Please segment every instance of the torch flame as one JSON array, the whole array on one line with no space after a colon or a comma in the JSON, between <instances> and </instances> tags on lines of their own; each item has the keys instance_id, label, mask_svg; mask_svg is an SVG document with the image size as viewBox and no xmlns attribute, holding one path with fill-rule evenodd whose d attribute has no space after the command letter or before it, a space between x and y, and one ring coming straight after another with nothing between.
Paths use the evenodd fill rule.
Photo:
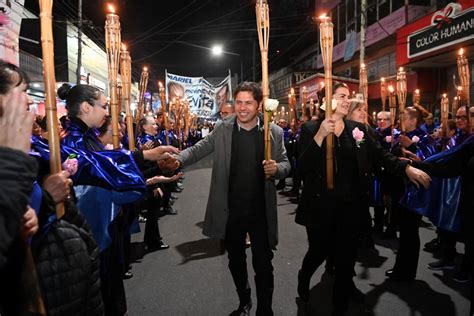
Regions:
<instances>
[{"instance_id":1,"label":"torch flame","mask_svg":"<svg viewBox=\"0 0 474 316\"><path fill-rule=\"evenodd\" d=\"M419 88L418 90L417 88L415 91L416 94L419 94L420 92Z\"/></svg>"},{"instance_id":2,"label":"torch flame","mask_svg":"<svg viewBox=\"0 0 474 316\"><path fill-rule=\"evenodd\" d=\"M325 22L328 18L327 14L325 13L324 13L320 15L319 18L321 21L321 22Z\"/></svg>"},{"instance_id":3,"label":"torch flame","mask_svg":"<svg viewBox=\"0 0 474 316\"><path fill-rule=\"evenodd\" d=\"M381 77L381 81L384 82L385 82L385 78L383 77Z\"/></svg>"},{"instance_id":4,"label":"torch flame","mask_svg":"<svg viewBox=\"0 0 474 316\"><path fill-rule=\"evenodd\" d=\"M108 9L110 13L115 14L115 10L113 5L109 3L107 6L108 6Z\"/></svg>"},{"instance_id":5,"label":"torch flame","mask_svg":"<svg viewBox=\"0 0 474 316\"><path fill-rule=\"evenodd\" d=\"M460 92L462 90L462 86L458 86L457 90L458 89Z\"/></svg>"},{"instance_id":6,"label":"torch flame","mask_svg":"<svg viewBox=\"0 0 474 316\"><path fill-rule=\"evenodd\" d=\"M443 95L443 98L446 98L447 96L447 94L445 92Z\"/></svg>"},{"instance_id":7,"label":"torch flame","mask_svg":"<svg viewBox=\"0 0 474 316\"><path fill-rule=\"evenodd\" d=\"M394 88L391 84L388 88L389 92L392 93L394 92Z\"/></svg>"},{"instance_id":8,"label":"torch flame","mask_svg":"<svg viewBox=\"0 0 474 316\"><path fill-rule=\"evenodd\" d=\"M122 51L126 51L127 49L126 45L123 43L121 43L122 49Z\"/></svg>"},{"instance_id":9,"label":"torch flame","mask_svg":"<svg viewBox=\"0 0 474 316\"><path fill-rule=\"evenodd\" d=\"M161 81L159 81L158 84L160 89L163 88L163 85Z\"/></svg>"},{"instance_id":10,"label":"torch flame","mask_svg":"<svg viewBox=\"0 0 474 316\"><path fill-rule=\"evenodd\" d=\"M365 63L361 63L360 69L361 68L366 68Z\"/></svg>"},{"instance_id":11,"label":"torch flame","mask_svg":"<svg viewBox=\"0 0 474 316\"><path fill-rule=\"evenodd\" d=\"M459 53L460 56L463 56L464 50L463 52L463 48L460 48Z\"/></svg>"},{"instance_id":12,"label":"torch flame","mask_svg":"<svg viewBox=\"0 0 474 316\"><path fill-rule=\"evenodd\" d=\"M148 68L147 67L143 67L143 71L146 72L148 71Z\"/></svg>"},{"instance_id":13,"label":"torch flame","mask_svg":"<svg viewBox=\"0 0 474 316\"><path fill-rule=\"evenodd\" d=\"M402 67L400 67L399 70L401 72L405 69Z\"/></svg>"}]
</instances>

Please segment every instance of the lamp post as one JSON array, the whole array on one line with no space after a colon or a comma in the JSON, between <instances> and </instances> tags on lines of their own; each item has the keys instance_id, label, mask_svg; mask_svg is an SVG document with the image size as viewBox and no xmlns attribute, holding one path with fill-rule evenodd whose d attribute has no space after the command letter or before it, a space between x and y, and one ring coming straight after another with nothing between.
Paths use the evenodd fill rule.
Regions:
<instances>
[{"instance_id":1,"label":"lamp post","mask_svg":"<svg viewBox=\"0 0 474 316\"><path fill-rule=\"evenodd\" d=\"M211 49L213 57L214 56L220 56L224 54L232 55L234 56L238 56L240 60L240 82L243 82L243 64L242 57L240 54L223 50L222 46L220 45L214 45ZM200 48L204 48L208 49L206 47L202 47Z\"/></svg>"}]
</instances>

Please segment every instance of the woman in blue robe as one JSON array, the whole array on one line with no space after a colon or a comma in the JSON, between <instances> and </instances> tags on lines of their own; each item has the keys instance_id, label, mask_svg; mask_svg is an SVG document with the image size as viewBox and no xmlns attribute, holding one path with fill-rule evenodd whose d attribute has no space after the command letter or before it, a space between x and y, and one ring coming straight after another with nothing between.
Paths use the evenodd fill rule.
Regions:
<instances>
[{"instance_id":1,"label":"woman in blue robe","mask_svg":"<svg viewBox=\"0 0 474 316\"><path fill-rule=\"evenodd\" d=\"M394 267L386 272L386 276L393 280L406 281L415 279L417 270L420 246L419 227L421 219L420 215L400 205L399 201L405 190L406 183L405 179L393 177L392 180L395 184L395 192L392 196L392 211L399 210L399 226L400 232L399 243L399 247ZM404 134L399 131L394 132L395 144L392 149L392 153L399 157L403 157L410 153L415 154L421 161L436 153L435 143L432 137L419 128L423 121L423 117L427 112L421 107L416 106L406 108L402 118L402 125L404 129Z\"/></svg>"},{"instance_id":2,"label":"woman in blue robe","mask_svg":"<svg viewBox=\"0 0 474 316\"><path fill-rule=\"evenodd\" d=\"M75 187L79 207L89 223L99 244L110 239L110 243L105 244L106 248L101 247L101 266L100 273L102 284L102 294L106 315L124 315L127 311L125 292L122 278L125 271L123 242L124 227L120 213L123 205L133 202L144 197L141 193L130 191L118 191L118 188L105 188L100 186L80 185ZM60 99L66 100L66 106L71 123L67 130L67 135L63 141L64 148L78 149L90 153L97 152L101 154L100 158L94 162L97 169L90 169L102 174L106 178L113 179L117 175L121 179L117 185L127 187L128 184L138 182L144 189L144 180L134 160L140 159L139 152L135 153L123 150L106 151L98 136L98 129L105 123L108 112L108 106L105 96L96 88L86 85L78 85L74 87L65 84L58 89L58 95ZM125 165L127 172L123 173L118 172L117 166Z\"/></svg>"}]
</instances>

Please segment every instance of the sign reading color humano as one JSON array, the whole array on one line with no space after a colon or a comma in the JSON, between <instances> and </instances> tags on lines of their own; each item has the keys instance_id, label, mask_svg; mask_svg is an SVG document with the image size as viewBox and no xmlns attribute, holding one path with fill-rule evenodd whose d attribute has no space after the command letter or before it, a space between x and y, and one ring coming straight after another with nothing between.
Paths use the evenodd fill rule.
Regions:
<instances>
[{"instance_id":1,"label":"sign reading color humano","mask_svg":"<svg viewBox=\"0 0 474 316\"><path fill-rule=\"evenodd\" d=\"M474 6L464 11L459 3L450 3L444 9L434 13L431 20L431 25L408 36L408 57L411 58L419 56L436 50L445 47L472 39L474 39Z\"/></svg>"}]
</instances>

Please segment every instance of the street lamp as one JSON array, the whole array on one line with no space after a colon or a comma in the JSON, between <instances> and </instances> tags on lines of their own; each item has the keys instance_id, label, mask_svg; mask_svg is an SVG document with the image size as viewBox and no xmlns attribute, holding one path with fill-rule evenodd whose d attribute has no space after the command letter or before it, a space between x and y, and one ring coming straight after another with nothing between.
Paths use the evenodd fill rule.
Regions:
<instances>
[{"instance_id":1,"label":"street lamp","mask_svg":"<svg viewBox=\"0 0 474 316\"><path fill-rule=\"evenodd\" d=\"M223 51L222 46L218 45L216 45L212 47L212 53L214 56L218 56L222 55Z\"/></svg>"},{"instance_id":2,"label":"street lamp","mask_svg":"<svg viewBox=\"0 0 474 316\"><path fill-rule=\"evenodd\" d=\"M243 67L242 56L239 54L231 52L225 51L223 49L221 45L214 45L212 48L212 55L216 56L220 56L223 54L227 54L231 55L238 56L240 60L240 82L243 82Z\"/></svg>"},{"instance_id":3,"label":"street lamp","mask_svg":"<svg viewBox=\"0 0 474 316\"><path fill-rule=\"evenodd\" d=\"M207 50L211 52L213 56L221 56L222 54L226 54L230 55L237 56L240 58L240 79L242 83L243 81L243 67L242 56L239 54L233 52L225 51L222 46L223 45L215 45L211 48L182 41L177 41L177 44L178 43L189 46L203 49Z\"/></svg>"}]
</instances>

